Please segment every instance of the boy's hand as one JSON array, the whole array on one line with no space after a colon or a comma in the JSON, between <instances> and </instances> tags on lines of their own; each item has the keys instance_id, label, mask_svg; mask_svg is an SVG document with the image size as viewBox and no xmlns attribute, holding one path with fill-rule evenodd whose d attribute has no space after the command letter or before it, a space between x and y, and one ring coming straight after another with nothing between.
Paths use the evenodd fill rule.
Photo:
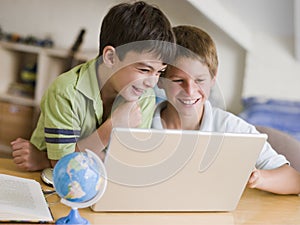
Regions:
<instances>
[{"instance_id":1,"label":"boy's hand","mask_svg":"<svg viewBox=\"0 0 300 225\"><path fill-rule=\"evenodd\" d=\"M126 102L117 107L114 112L113 112L111 117L112 121L112 126L115 127L127 127L134 128L139 126L142 122L142 116L140 107L137 102L133 101L129 102Z\"/></svg>"},{"instance_id":2,"label":"boy's hand","mask_svg":"<svg viewBox=\"0 0 300 225\"><path fill-rule=\"evenodd\" d=\"M262 182L262 175L260 170L254 169L256 170L253 170L248 181L248 187L253 188L257 188L261 186Z\"/></svg>"},{"instance_id":3,"label":"boy's hand","mask_svg":"<svg viewBox=\"0 0 300 225\"><path fill-rule=\"evenodd\" d=\"M102 124L97 130L97 134L96 141L90 141L96 139L92 138L96 136L92 135L84 139L80 140L80 144L83 149L90 145L90 143L97 143L97 144L87 148L91 149L95 149L95 153L99 155L102 160L103 160L105 156L105 152L101 151L108 145L112 128L115 127L128 127L133 128L137 127L141 124L142 120L142 115L140 107L137 102L133 101L129 102L126 102L120 105L114 110L109 118L105 121ZM77 147L79 148L79 142ZM98 150L96 149L100 149L100 153Z\"/></svg>"},{"instance_id":4,"label":"boy's hand","mask_svg":"<svg viewBox=\"0 0 300 225\"><path fill-rule=\"evenodd\" d=\"M20 169L28 171L34 171L41 170L48 167L51 167L50 162L45 151L41 151L39 150L27 140L20 138L17 139L11 142L13 160L14 162Z\"/></svg>"}]
</instances>

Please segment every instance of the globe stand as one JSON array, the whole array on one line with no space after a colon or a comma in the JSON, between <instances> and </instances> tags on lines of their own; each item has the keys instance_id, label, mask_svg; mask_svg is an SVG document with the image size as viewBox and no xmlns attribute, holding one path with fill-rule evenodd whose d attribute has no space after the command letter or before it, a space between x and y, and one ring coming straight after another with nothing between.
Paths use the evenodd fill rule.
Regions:
<instances>
[{"instance_id":1,"label":"globe stand","mask_svg":"<svg viewBox=\"0 0 300 225\"><path fill-rule=\"evenodd\" d=\"M75 224L73 225L80 224L90 224L88 220L80 216L80 215L77 208L72 208L69 213L68 216L64 217L61 218L56 221L56 224Z\"/></svg>"},{"instance_id":2,"label":"globe stand","mask_svg":"<svg viewBox=\"0 0 300 225\"><path fill-rule=\"evenodd\" d=\"M101 182L99 189L96 195L91 199L87 201L83 202L73 202L68 200L64 198L61 198L61 203L71 207L70 214L69 212L68 216L59 218L56 222L56 224L72 224L76 225L83 224L90 224L89 221L79 215L78 208L85 208L90 206L94 204L101 198L104 193L106 189L107 183L107 176L105 167L103 163L97 155L91 151L86 149L86 152L89 158L90 157L97 162L96 163L99 167L99 171L101 171L101 177L103 178L103 182ZM56 178L55 180L56 173L53 173L54 179L54 188L56 185ZM59 160L58 163L60 162ZM55 167L54 170L55 172Z\"/></svg>"}]
</instances>

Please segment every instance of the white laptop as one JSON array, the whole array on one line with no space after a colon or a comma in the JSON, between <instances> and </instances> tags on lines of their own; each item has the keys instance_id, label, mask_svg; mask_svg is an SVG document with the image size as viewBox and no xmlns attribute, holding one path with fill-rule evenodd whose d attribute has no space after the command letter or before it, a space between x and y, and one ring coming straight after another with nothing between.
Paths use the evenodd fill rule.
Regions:
<instances>
[{"instance_id":1,"label":"white laptop","mask_svg":"<svg viewBox=\"0 0 300 225\"><path fill-rule=\"evenodd\" d=\"M259 155L267 138L266 134L245 134L215 133L195 131L116 128L114 128L112 132L110 142L104 163L106 167L108 182L106 190L101 199L90 208L97 212L171 212L228 211L235 210Z\"/></svg>"}]
</instances>

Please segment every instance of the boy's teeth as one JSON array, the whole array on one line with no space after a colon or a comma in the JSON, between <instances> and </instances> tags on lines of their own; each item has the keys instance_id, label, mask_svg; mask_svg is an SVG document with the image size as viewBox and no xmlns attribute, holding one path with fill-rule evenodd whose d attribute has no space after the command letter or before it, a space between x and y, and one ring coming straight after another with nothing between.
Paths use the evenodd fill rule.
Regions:
<instances>
[{"instance_id":1,"label":"boy's teeth","mask_svg":"<svg viewBox=\"0 0 300 225\"><path fill-rule=\"evenodd\" d=\"M197 101L195 100L182 100L182 101L184 104L191 105L195 103Z\"/></svg>"}]
</instances>

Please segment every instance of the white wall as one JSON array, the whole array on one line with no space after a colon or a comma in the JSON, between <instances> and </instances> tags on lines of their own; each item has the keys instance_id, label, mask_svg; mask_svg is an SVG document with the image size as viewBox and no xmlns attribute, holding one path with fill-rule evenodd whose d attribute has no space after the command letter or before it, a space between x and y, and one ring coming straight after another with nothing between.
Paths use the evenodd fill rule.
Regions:
<instances>
[{"instance_id":1,"label":"white wall","mask_svg":"<svg viewBox=\"0 0 300 225\"><path fill-rule=\"evenodd\" d=\"M287 100L295 100L300 101L300 90L298 87L300 83L300 59L296 57L297 49L300 45L299 30L300 21L299 12L300 14L299 0L218 0L224 7L246 24L252 35L252 47L246 55L245 80L242 95L244 97L249 97L253 96L267 98L273 98Z\"/></svg>"},{"instance_id":2,"label":"white wall","mask_svg":"<svg viewBox=\"0 0 300 225\"><path fill-rule=\"evenodd\" d=\"M300 82L300 63L289 50L285 45L286 41L265 33L256 33L254 37L254 45L252 51L247 53L247 59L243 92L243 97L249 97L254 96L266 98L274 98L284 100L295 100L300 101L300 90L299 86Z\"/></svg>"},{"instance_id":3,"label":"white wall","mask_svg":"<svg viewBox=\"0 0 300 225\"><path fill-rule=\"evenodd\" d=\"M72 44L81 28L86 28L87 32L83 44L82 49L98 49L98 38L101 20L110 7L120 1L118 0L62 0L0 0L0 25L5 32L16 32L22 35L35 35L42 38L49 34L53 39L57 47L69 48ZM213 94L220 106L237 113L242 109L240 101L241 100L246 54L245 50L220 29L212 23L189 3L185 0L148 0L148 2L154 3L160 7L169 17L173 25L184 24L190 24L202 27L211 34L217 45L220 63L218 77L219 88L214 91Z\"/></svg>"}]
</instances>

